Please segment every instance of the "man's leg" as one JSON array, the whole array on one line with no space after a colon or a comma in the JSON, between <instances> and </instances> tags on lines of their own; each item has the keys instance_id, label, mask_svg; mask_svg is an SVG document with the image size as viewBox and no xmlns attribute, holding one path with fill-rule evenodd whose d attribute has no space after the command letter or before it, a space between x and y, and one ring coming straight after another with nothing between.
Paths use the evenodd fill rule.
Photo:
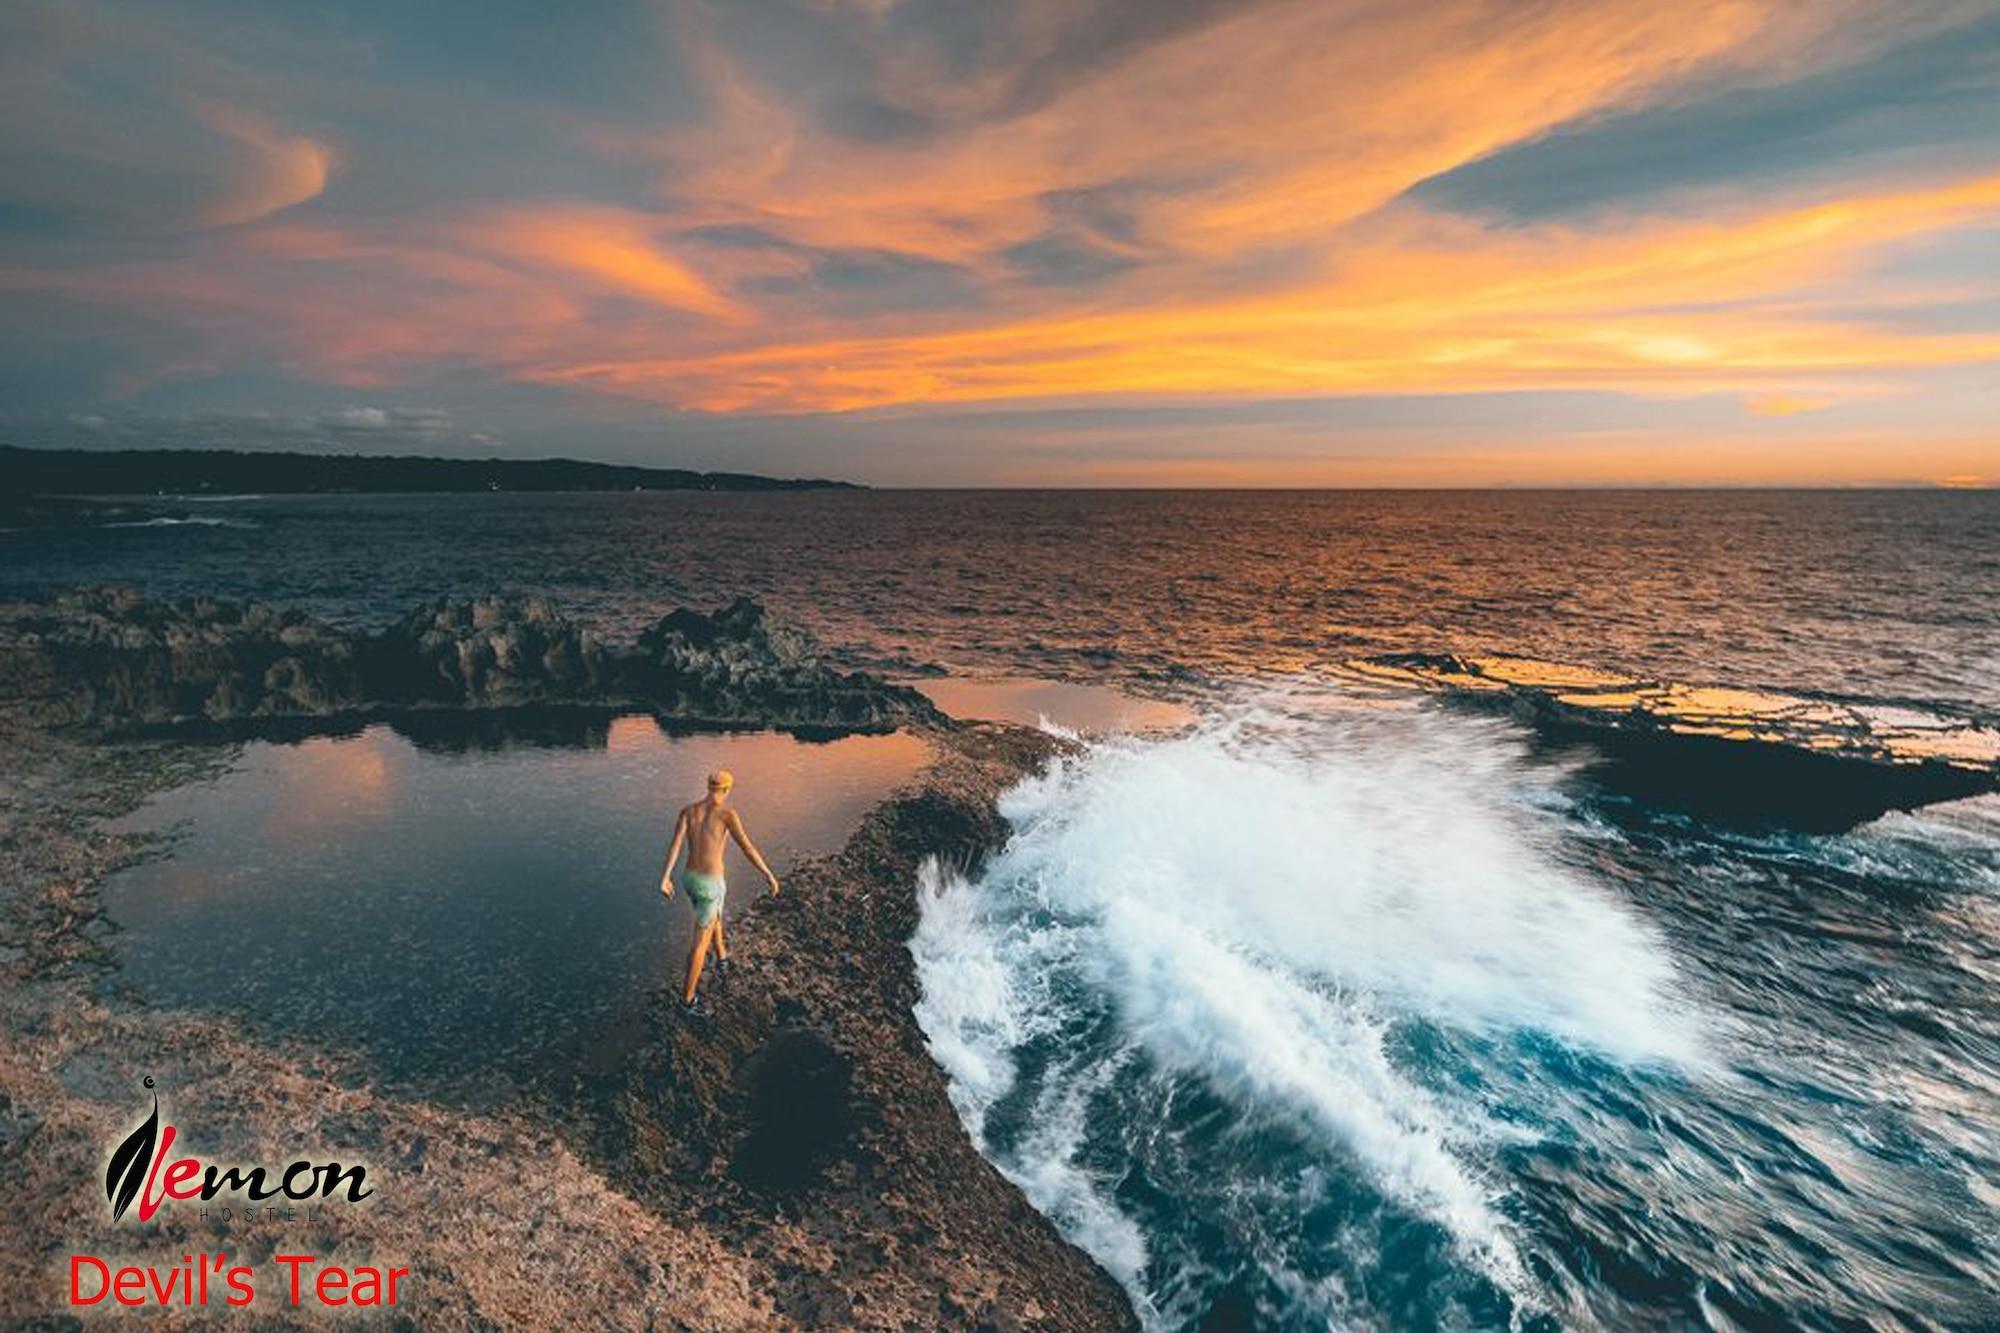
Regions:
<instances>
[{"instance_id":1,"label":"man's leg","mask_svg":"<svg viewBox=\"0 0 2000 1333\"><path fill-rule=\"evenodd\" d=\"M714 936L717 918L700 926L691 952L683 1003L691 1004L694 1000L706 957Z\"/></svg>"},{"instance_id":2,"label":"man's leg","mask_svg":"<svg viewBox=\"0 0 2000 1333\"><path fill-rule=\"evenodd\" d=\"M722 915L719 910L714 922L715 942L715 948L718 961L727 961L728 955Z\"/></svg>"}]
</instances>

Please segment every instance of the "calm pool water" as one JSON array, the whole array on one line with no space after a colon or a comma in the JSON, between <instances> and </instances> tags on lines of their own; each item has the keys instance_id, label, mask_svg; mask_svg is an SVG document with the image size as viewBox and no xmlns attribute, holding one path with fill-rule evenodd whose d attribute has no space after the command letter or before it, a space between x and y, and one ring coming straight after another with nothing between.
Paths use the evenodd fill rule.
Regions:
<instances>
[{"instance_id":1,"label":"calm pool water","mask_svg":"<svg viewBox=\"0 0 2000 1333\"><path fill-rule=\"evenodd\" d=\"M581 1056L653 989L681 976L691 921L684 898L664 901L656 888L674 810L701 795L708 770L732 768L746 825L780 875L801 858L838 849L867 810L923 768L927 744L905 733L812 743L773 733L671 735L636 715L583 728L568 745L521 744L442 733L420 745L382 724L351 737L250 744L226 775L159 795L122 826L172 833L171 854L117 874L104 886L109 913L122 926L120 983L160 1005L244 1014L271 1031L365 1051L385 1081L488 1100ZM737 918L764 886L732 850L728 914ZM732 938L738 950L758 947L753 924Z\"/></svg>"}]
</instances>

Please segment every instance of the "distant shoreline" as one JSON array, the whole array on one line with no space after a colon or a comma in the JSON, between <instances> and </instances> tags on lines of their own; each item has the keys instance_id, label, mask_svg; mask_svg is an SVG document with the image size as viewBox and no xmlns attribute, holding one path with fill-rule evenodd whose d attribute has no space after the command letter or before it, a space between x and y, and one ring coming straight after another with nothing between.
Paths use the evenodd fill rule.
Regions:
<instances>
[{"instance_id":1,"label":"distant shoreline","mask_svg":"<svg viewBox=\"0 0 2000 1333\"><path fill-rule=\"evenodd\" d=\"M317 494L545 493L663 491L745 492L864 489L855 483L821 478L777 478L756 474L608 464L561 458L527 460L446 458L412 455L321 454L181 449L109 450L47 450L0 445L0 490L19 496L147 496L167 498Z\"/></svg>"}]
</instances>

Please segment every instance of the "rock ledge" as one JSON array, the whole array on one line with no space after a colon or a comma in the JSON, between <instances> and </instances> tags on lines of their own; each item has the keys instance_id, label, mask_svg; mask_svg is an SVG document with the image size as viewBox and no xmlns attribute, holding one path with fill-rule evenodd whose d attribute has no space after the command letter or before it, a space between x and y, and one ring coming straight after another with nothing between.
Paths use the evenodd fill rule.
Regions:
<instances>
[{"instance_id":1,"label":"rock ledge","mask_svg":"<svg viewBox=\"0 0 2000 1333\"><path fill-rule=\"evenodd\" d=\"M329 719L401 708L494 709L548 705L635 708L689 723L872 730L941 719L921 693L867 673L838 671L822 661L810 639L745 598L709 614L681 608L665 615L630 645L611 644L544 598L443 599L414 609L378 634L348 632L295 611L207 598L162 602L120 589L90 588L39 601L0 605L0 704L14 705L44 725L83 727L103 732L283 719Z\"/></svg>"}]
</instances>

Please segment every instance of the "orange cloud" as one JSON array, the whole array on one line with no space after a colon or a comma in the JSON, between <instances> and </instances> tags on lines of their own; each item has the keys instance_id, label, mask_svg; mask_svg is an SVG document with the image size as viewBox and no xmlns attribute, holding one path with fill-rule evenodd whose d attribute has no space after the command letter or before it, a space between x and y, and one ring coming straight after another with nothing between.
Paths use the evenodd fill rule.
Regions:
<instances>
[{"instance_id":1,"label":"orange cloud","mask_svg":"<svg viewBox=\"0 0 2000 1333\"><path fill-rule=\"evenodd\" d=\"M2000 219L2000 176L1705 218L1627 219L1591 232L1552 226L1499 232L1403 206L1351 222L1329 238L1329 260L1309 279L1199 298L1129 286L1069 308L1009 310L1021 295L1003 290L990 308L835 318L806 309L771 310L730 290L748 274L798 271L794 256L730 258L705 275L655 238L672 230L656 215L598 209L517 210L407 222L378 235L330 225L265 224L237 234L201 263L0 275L0 285L43 287L104 302L168 307L217 336L254 327L315 373L353 386L386 383L430 365L469 362L513 376L712 412L837 412L905 405L1044 399L1248 397L1596 388L1659 393L1738 392L1755 413L1777 416L1819 404L1841 377L2000 360L2000 332L1914 333L1886 322L1856 323L1853 294L1826 295L1896 244Z\"/></svg>"},{"instance_id":2,"label":"orange cloud","mask_svg":"<svg viewBox=\"0 0 2000 1333\"><path fill-rule=\"evenodd\" d=\"M745 307L722 294L656 241L657 220L608 209L563 208L509 213L463 229L469 242L525 263L584 276L612 292L719 319L739 322L749 315Z\"/></svg>"},{"instance_id":3,"label":"orange cloud","mask_svg":"<svg viewBox=\"0 0 2000 1333\"><path fill-rule=\"evenodd\" d=\"M1044 398L1446 392L1495 388L1629 387L1691 391L1747 384L1768 403L1770 378L1984 361L1995 354L1991 336L1917 338L1861 328L1813 309L1815 289L1884 246L1993 215L1994 180L1870 192L1801 206L1736 207L1719 217L1625 219L1587 233L1552 227L1501 232L1392 203L1421 180L1581 116L1664 96L1691 78L1797 67L1807 50L1834 64L1879 36L1885 12L1863 4L1802 7L1734 0L1663 9L1616 0L1543 7L1262 5L1140 50L1021 115L983 116L1001 92L885 47L874 94L951 130L879 143L832 136L804 105L716 41L700 8L682 8L680 30L712 95L713 116L696 131L622 146L663 163L679 227L748 226L794 247L885 251L958 267L984 283L978 311L828 318L811 309L760 310L739 337L657 339L605 333L525 371L532 378L719 412L828 412L928 403ZM1098 192L1124 211L1118 227L1089 229L1090 245L1133 266L1074 295L1015 282L1005 256L1057 224L1060 201ZM1274 278L1245 277L1245 261L1279 248L1290 257Z\"/></svg>"},{"instance_id":4,"label":"orange cloud","mask_svg":"<svg viewBox=\"0 0 2000 1333\"><path fill-rule=\"evenodd\" d=\"M878 42L873 93L883 103L946 127L912 142L853 142L817 124L814 109L719 41L702 6L680 6L676 30L711 93L712 116L691 132L623 141L622 147L661 164L671 196L701 222L753 223L815 247L885 247L942 260L977 262L995 249L1031 239L1050 223L1052 197L1138 183L1160 188L1139 226L1139 242L1191 257L1239 254L1256 246L1318 235L1389 201L1419 181L1583 115L1641 102L1698 75L1755 69L1772 60L1862 40L1869 5L1840 0L1805 8L1772 0L1705 0L1665 7L1628 0L1579 0L1561 5L1503 6L1460 0L1416 6L1305 1L1241 5L1230 17L1140 49L1022 115L990 115L1005 90L930 64L924 52Z\"/></svg>"},{"instance_id":5,"label":"orange cloud","mask_svg":"<svg viewBox=\"0 0 2000 1333\"><path fill-rule=\"evenodd\" d=\"M1745 394L1742 399L1744 408L1752 415L1766 417L1786 417L1823 410L1833 404L1828 397L1777 392L1758 394Z\"/></svg>"},{"instance_id":6,"label":"orange cloud","mask_svg":"<svg viewBox=\"0 0 2000 1333\"><path fill-rule=\"evenodd\" d=\"M237 109L207 103L198 108L202 120L248 151L248 160L238 170L230 192L209 206L200 219L205 226L235 226L264 218L313 199L324 191L334 163L334 151L326 144L307 137L282 134L260 118Z\"/></svg>"},{"instance_id":7,"label":"orange cloud","mask_svg":"<svg viewBox=\"0 0 2000 1333\"><path fill-rule=\"evenodd\" d=\"M1137 303L1107 312L1050 315L943 332L785 340L763 335L740 347L691 356L559 360L530 370L532 376L716 411L842 411L907 403L1039 398L1457 392L1492 389L1617 387L1691 392L1758 384L1775 377L1976 363L2000 358L2000 332L1921 336L1855 326L1804 299L1814 283L1848 271L1870 252L1904 238L2000 217L2000 176L1718 221L1635 223L1592 236L1559 229L1503 235L1412 211L1349 230L1336 274L1276 291L1195 302Z\"/></svg>"}]
</instances>

